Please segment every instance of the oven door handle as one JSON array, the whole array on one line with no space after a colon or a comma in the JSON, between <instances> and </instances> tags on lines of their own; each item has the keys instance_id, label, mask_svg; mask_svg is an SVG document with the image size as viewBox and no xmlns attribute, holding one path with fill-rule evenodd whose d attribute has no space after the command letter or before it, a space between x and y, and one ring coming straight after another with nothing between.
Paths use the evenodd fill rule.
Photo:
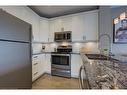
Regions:
<instances>
[{"instance_id":1,"label":"oven door handle","mask_svg":"<svg viewBox=\"0 0 127 95\"><path fill-rule=\"evenodd\" d=\"M59 56L70 56L70 54L50 54L54 56L56 55Z\"/></svg>"}]
</instances>

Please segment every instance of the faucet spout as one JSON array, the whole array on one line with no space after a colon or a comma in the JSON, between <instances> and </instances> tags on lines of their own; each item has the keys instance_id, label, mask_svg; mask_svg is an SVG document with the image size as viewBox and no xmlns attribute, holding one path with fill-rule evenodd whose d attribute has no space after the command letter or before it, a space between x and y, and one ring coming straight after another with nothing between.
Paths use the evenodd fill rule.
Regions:
<instances>
[{"instance_id":1,"label":"faucet spout","mask_svg":"<svg viewBox=\"0 0 127 95\"><path fill-rule=\"evenodd\" d=\"M102 34L99 36L98 45L99 43L101 39L101 38L105 36L106 37L109 39L109 57L111 54L111 39L110 35L106 34ZM100 51L102 49L100 48L102 47L98 46L99 48Z\"/></svg>"}]
</instances>

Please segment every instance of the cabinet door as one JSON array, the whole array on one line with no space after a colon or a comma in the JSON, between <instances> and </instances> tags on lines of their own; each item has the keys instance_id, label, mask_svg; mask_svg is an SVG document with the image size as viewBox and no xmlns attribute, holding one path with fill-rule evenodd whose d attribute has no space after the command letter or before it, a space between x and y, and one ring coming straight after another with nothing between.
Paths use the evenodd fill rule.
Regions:
<instances>
[{"instance_id":1,"label":"cabinet door","mask_svg":"<svg viewBox=\"0 0 127 95\"><path fill-rule=\"evenodd\" d=\"M83 39L83 35L85 28L85 23L84 25L85 21L85 16L83 15L76 15L78 16L73 16L72 19L72 41L82 41Z\"/></svg>"},{"instance_id":2,"label":"cabinet door","mask_svg":"<svg viewBox=\"0 0 127 95\"><path fill-rule=\"evenodd\" d=\"M49 36L49 22L47 18L47 20L42 18L41 20L40 18L40 42L48 42Z\"/></svg>"},{"instance_id":3,"label":"cabinet door","mask_svg":"<svg viewBox=\"0 0 127 95\"><path fill-rule=\"evenodd\" d=\"M32 58L32 79L33 81L37 79L40 75L39 69L40 61L40 56L38 55L34 55Z\"/></svg>"},{"instance_id":4,"label":"cabinet door","mask_svg":"<svg viewBox=\"0 0 127 95\"><path fill-rule=\"evenodd\" d=\"M80 55L72 54L71 57L71 76L74 77L78 78L79 77L79 73L80 67L82 64L82 60Z\"/></svg>"},{"instance_id":5,"label":"cabinet door","mask_svg":"<svg viewBox=\"0 0 127 95\"><path fill-rule=\"evenodd\" d=\"M33 36L32 34L33 38L33 41L35 41L39 42L39 29L40 23L39 25L40 20L38 16L34 15L32 15L31 19L32 17L32 24L33 22L32 27L32 32Z\"/></svg>"},{"instance_id":6,"label":"cabinet door","mask_svg":"<svg viewBox=\"0 0 127 95\"><path fill-rule=\"evenodd\" d=\"M61 32L62 24L62 19L58 18L59 19L54 20L54 32Z\"/></svg>"},{"instance_id":7,"label":"cabinet door","mask_svg":"<svg viewBox=\"0 0 127 95\"><path fill-rule=\"evenodd\" d=\"M61 19L57 19L49 21L50 25L49 28L50 26L49 32L50 30L49 37L49 42L54 42L54 33L57 32L61 32L61 28L62 24Z\"/></svg>"},{"instance_id":8,"label":"cabinet door","mask_svg":"<svg viewBox=\"0 0 127 95\"><path fill-rule=\"evenodd\" d=\"M45 62L44 66L45 72L51 74L51 54L45 54Z\"/></svg>"},{"instance_id":9,"label":"cabinet door","mask_svg":"<svg viewBox=\"0 0 127 95\"><path fill-rule=\"evenodd\" d=\"M54 42L54 21L52 20L53 21L49 21L49 42Z\"/></svg>"},{"instance_id":10,"label":"cabinet door","mask_svg":"<svg viewBox=\"0 0 127 95\"><path fill-rule=\"evenodd\" d=\"M98 12L93 12L85 14L85 23L84 27L85 27L84 33L86 40L97 40L98 30Z\"/></svg>"},{"instance_id":11,"label":"cabinet door","mask_svg":"<svg viewBox=\"0 0 127 95\"><path fill-rule=\"evenodd\" d=\"M72 17L65 17L60 20L62 20L61 23L61 28L64 28L64 31L72 31Z\"/></svg>"},{"instance_id":12,"label":"cabinet door","mask_svg":"<svg viewBox=\"0 0 127 95\"><path fill-rule=\"evenodd\" d=\"M40 77L45 71L45 54L40 54L39 57L40 63L38 69Z\"/></svg>"}]
</instances>

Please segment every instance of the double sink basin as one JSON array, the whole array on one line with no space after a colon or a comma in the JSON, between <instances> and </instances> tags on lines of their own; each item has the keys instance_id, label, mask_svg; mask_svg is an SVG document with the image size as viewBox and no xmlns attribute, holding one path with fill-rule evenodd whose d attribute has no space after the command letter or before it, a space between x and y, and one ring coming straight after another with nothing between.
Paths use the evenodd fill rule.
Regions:
<instances>
[{"instance_id":1,"label":"double sink basin","mask_svg":"<svg viewBox=\"0 0 127 95\"><path fill-rule=\"evenodd\" d=\"M87 59L96 60L105 60L118 62L120 60L115 59L111 57L100 54L84 54L89 58Z\"/></svg>"}]
</instances>

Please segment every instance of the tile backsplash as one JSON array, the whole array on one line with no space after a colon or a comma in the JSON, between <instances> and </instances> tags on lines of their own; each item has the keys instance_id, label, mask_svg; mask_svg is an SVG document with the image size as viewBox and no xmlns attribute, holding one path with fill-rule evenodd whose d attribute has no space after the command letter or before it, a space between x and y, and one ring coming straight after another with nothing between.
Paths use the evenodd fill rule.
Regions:
<instances>
[{"instance_id":1,"label":"tile backsplash","mask_svg":"<svg viewBox=\"0 0 127 95\"><path fill-rule=\"evenodd\" d=\"M42 44L35 43L33 44L32 45L32 51L34 53L32 54L37 53L41 52L42 46Z\"/></svg>"},{"instance_id":2,"label":"tile backsplash","mask_svg":"<svg viewBox=\"0 0 127 95\"><path fill-rule=\"evenodd\" d=\"M33 49L33 53L37 53L42 52L42 47L45 47L45 49L43 49L43 52L54 52L55 48L57 48L58 45L72 45L72 51L75 53L79 53L81 50L81 52L90 53L98 53L98 44L95 42L81 43L77 42L79 43L66 43L62 42L64 43L52 43L48 44L50 43L44 44L38 44L36 43L32 45Z\"/></svg>"}]
</instances>

